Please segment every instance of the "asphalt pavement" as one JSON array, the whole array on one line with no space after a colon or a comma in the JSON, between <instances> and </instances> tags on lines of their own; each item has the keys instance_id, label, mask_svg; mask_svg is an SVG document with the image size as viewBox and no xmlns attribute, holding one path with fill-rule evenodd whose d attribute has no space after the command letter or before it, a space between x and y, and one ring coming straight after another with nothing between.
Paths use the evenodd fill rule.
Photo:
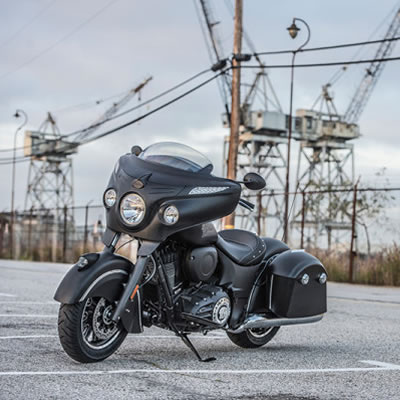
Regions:
<instances>
[{"instance_id":1,"label":"asphalt pavement","mask_svg":"<svg viewBox=\"0 0 400 400\"><path fill-rule=\"evenodd\" d=\"M400 399L400 288L388 288L328 283L328 313L320 323L281 328L276 337L265 347L253 350L242 349L233 345L221 330L205 336L193 335L193 341L203 356L215 356L217 360L211 363L200 363L179 339L169 332L155 328L146 329L142 335L129 335L118 351L108 359L100 363L84 365L72 361L63 351L58 341L57 330L58 304L51 298L68 265L0 260L0 399L243 399L301 400L322 399Z\"/></svg>"}]
</instances>

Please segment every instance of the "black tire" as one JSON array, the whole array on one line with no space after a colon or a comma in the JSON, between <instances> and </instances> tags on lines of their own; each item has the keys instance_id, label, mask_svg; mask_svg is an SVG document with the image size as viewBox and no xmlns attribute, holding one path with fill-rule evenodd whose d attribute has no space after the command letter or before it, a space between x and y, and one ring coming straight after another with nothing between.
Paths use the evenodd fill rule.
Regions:
<instances>
[{"instance_id":1,"label":"black tire","mask_svg":"<svg viewBox=\"0 0 400 400\"><path fill-rule=\"evenodd\" d=\"M277 333L280 327L272 327L274 328L262 329L258 329L246 330L238 334L227 332L228 336L231 341L238 346L244 348L257 348L262 346L268 343Z\"/></svg>"},{"instance_id":2,"label":"black tire","mask_svg":"<svg viewBox=\"0 0 400 400\"><path fill-rule=\"evenodd\" d=\"M93 299L88 299L85 301L74 304L61 304L58 317L58 331L60 342L65 352L74 360L83 363L88 363L97 362L105 359L114 353L122 343L127 335L126 331L120 323L114 327L115 333L108 341L107 345L107 340L99 341L97 346L90 344L85 336L82 328L84 315L87 306L87 302ZM96 338L93 332L91 336Z\"/></svg>"}]
</instances>

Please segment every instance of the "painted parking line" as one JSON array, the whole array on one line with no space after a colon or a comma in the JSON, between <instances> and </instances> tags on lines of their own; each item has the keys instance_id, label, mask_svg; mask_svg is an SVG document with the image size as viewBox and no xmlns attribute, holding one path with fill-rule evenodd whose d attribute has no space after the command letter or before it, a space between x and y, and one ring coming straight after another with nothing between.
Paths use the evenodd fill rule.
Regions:
<instances>
[{"instance_id":1,"label":"painted parking line","mask_svg":"<svg viewBox=\"0 0 400 400\"><path fill-rule=\"evenodd\" d=\"M0 305L16 305L20 304L37 305L59 305L60 303L53 301L45 301L47 302L39 301L0 301Z\"/></svg>"},{"instance_id":2,"label":"painted parking line","mask_svg":"<svg viewBox=\"0 0 400 400\"><path fill-rule=\"evenodd\" d=\"M58 335L13 335L9 336L0 336L0 340L17 340L31 339L54 338L58 338ZM171 335L143 335L140 334L136 335L131 335L127 336L127 339L133 338L138 339L181 339L177 336ZM226 335L206 335L208 336L200 335L191 335L191 338L198 339L226 339Z\"/></svg>"},{"instance_id":3,"label":"painted parking line","mask_svg":"<svg viewBox=\"0 0 400 400\"><path fill-rule=\"evenodd\" d=\"M17 297L16 295L5 293L0 293L0 297Z\"/></svg>"},{"instance_id":4,"label":"painted parking line","mask_svg":"<svg viewBox=\"0 0 400 400\"><path fill-rule=\"evenodd\" d=\"M360 361L374 366L370 367L338 368L304 369L257 369L253 370L223 369L208 369L204 370L190 369L132 369L110 370L94 370L90 371L86 370L52 371L6 371L0 372L0 377L5 376L47 376L54 375L58 376L79 375L107 375L130 374L217 374L240 375L271 374L303 374L338 373L367 372L377 372L400 371L400 365L368 360L369 361Z\"/></svg>"},{"instance_id":5,"label":"painted parking line","mask_svg":"<svg viewBox=\"0 0 400 400\"><path fill-rule=\"evenodd\" d=\"M56 314L16 314L7 313L3 314L0 314L0 317L3 318L9 317L16 318L56 318L59 316Z\"/></svg>"}]
</instances>

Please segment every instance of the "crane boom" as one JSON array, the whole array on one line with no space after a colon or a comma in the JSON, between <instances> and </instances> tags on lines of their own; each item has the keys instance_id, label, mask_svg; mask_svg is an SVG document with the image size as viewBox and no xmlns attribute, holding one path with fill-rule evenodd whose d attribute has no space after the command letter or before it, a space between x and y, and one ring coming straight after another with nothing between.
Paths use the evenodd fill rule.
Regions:
<instances>
[{"instance_id":1,"label":"crane boom","mask_svg":"<svg viewBox=\"0 0 400 400\"><path fill-rule=\"evenodd\" d=\"M379 61L372 61L366 70L364 75L344 115L344 121L350 124L354 124L357 123L367 103L378 80L385 66L385 62ZM397 36L400 32L400 9L398 9L385 35L384 39L391 39ZM383 41L380 45L375 55L375 60L386 58L392 53L395 45L395 41Z\"/></svg>"},{"instance_id":2,"label":"crane boom","mask_svg":"<svg viewBox=\"0 0 400 400\"><path fill-rule=\"evenodd\" d=\"M114 115L123 107L147 85L150 80L152 80L151 76L137 86L129 91L122 99L115 103L108 109L106 111L102 116L93 123L78 136L74 141L77 142L81 142L86 139L98 129L102 123L109 119L110 117Z\"/></svg>"}]
</instances>

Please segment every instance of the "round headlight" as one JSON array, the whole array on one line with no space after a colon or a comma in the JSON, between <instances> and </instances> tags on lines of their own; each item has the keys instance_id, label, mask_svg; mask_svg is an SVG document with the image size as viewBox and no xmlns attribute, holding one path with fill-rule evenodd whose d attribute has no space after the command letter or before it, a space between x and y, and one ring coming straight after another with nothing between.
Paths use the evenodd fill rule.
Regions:
<instances>
[{"instance_id":1,"label":"round headlight","mask_svg":"<svg viewBox=\"0 0 400 400\"><path fill-rule=\"evenodd\" d=\"M179 213L177 208L175 206L171 205L164 210L163 217L165 223L169 225L173 225L174 224L178 221L179 217Z\"/></svg>"},{"instance_id":2,"label":"round headlight","mask_svg":"<svg viewBox=\"0 0 400 400\"><path fill-rule=\"evenodd\" d=\"M106 191L104 195L104 203L107 207L111 207L115 204L116 200L116 193L114 189L110 189Z\"/></svg>"},{"instance_id":3,"label":"round headlight","mask_svg":"<svg viewBox=\"0 0 400 400\"><path fill-rule=\"evenodd\" d=\"M132 226L137 225L143 220L145 214L146 208L145 202L142 197L136 194L132 193L125 196L122 200L120 206L120 214L122 218L125 223Z\"/></svg>"}]
</instances>

